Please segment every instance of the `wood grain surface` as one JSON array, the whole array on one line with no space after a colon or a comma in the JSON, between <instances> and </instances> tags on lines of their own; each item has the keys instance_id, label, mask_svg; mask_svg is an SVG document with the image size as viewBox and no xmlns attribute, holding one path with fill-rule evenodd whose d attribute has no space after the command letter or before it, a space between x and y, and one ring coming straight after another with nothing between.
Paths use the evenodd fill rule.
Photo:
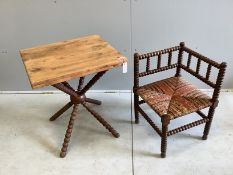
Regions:
<instances>
[{"instance_id":1,"label":"wood grain surface","mask_svg":"<svg viewBox=\"0 0 233 175\"><path fill-rule=\"evenodd\" d=\"M33 89L55 84L61 82L67 81L75 78L84 76L106 70L108 70L114 67L122 65L123 63L127 61L127 58L125 57L115 49L107 42L103 40L100 36L96 35L93 35L84 37L65 41L49 44L27 49L19 50L26 69L31 85Z\"/></svg>"}]
</instances>

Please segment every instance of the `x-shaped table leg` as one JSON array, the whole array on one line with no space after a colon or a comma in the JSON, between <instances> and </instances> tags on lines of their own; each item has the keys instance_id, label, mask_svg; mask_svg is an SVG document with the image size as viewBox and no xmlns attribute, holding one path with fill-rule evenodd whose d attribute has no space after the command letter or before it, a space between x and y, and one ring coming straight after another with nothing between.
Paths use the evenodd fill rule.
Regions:
<instances>
[{"instance_id":1,"label":"x-shaped table leg","mask_svg":"<svg viewBox=\"0 0 233 175\"><path fill-rule=\"evenodd\" d=\"M77 90L75 90L66 82L60 83L53 85L56 88L60 90L69 95L70 95L70 101L50 118L50 122L55 120L60 116L67 110L72 106L73 106L73 110L71 114L70 120L66 132L63 145L61 150L60 157L65 157L72 132L73 127L75 119L77 115L77 112L79 104L81 104L107 129L113 136L117 138L120 136L118 132L107 122L95 111L89 108L86 104L86 102L95 104L100 105L101 101L89 98L86 98L85 93L101 78L106 71L105 71L97 73L88 83L87 83L85 87L83 87L84 81L84 77L80 77L79 82L79 84Z\"/></svg>"}]
</instances>

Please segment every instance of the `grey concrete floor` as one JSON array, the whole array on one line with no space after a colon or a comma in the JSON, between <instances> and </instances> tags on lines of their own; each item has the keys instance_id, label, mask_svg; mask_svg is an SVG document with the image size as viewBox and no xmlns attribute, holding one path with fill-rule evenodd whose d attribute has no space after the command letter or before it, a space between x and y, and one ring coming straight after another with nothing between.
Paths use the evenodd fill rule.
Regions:
<instances>
[{"instance_id":1,"label":"grey concrete floor","mask_svg":"<svg viewBox=\"0 0 233 175\"><path fill-rule=\"evenodd\" d=\"M67 155L64 159L59 158L59 153L62 142L71 110L67 111L62 117L53 122L48 121L49 117L61 107L69 100L68 96L61 94L0 94L0 175L56 174L103 175L149 175L156 174L161 175L165 174L174 175L178 175L182 174L189 175L218 175L220 174L233 175L233 151L232 147L233 143L233 93L227 92L220 95L220 104L217 110L208 140L205 141L201 140L203 129L203 124L197 127L170 137L168 139L168 150L166 159L159 158L160 150L160 138L145 121L142 117L140 123L131 125L131 93L90 93L89 97L95 98L104 101L101 106L89 105L110 122L121 135L121 137L117 139L111 136L105 128L101 125L82 107L80 107L73 132ZM188 123L192 120L198 119L197 115L189 115L171 123L170 128ZM143 107L152 118L159 123L159 119L145 104Z\"/></svg>"}]
</instances>

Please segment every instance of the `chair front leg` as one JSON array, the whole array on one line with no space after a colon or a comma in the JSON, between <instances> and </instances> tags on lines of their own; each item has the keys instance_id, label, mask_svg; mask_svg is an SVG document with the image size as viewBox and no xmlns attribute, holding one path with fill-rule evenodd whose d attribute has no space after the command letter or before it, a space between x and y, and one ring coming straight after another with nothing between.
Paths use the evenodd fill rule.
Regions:
<instances>
[{"instance_id":1,"label":"chair front leg","mask_svg":"<svg viewBox=\"0 0 233 175\"><path fill-rule=\"evenodd\" d=\"M139 102L139 96L134 93L134 105L135 119L135 123L138 124L139 122L139 114L138 110Z\"/></svg>"},{"instance_id":2,"label":"chair front leg","mask_svg":"<svg viewBox=\"0 0 233 175\"><path fill-rule=\"evenodd\" d=\"M166 157L167 145L168 128L168 126L170 122L169 116L165 115L166 116L162 116L162 129L161 144L161 158L165 158Z\"/></svg>"},{"instance_id":3,"label":"chair front leg","mask_svg":"<svg viewBox=\"0 0 233 175\"><path fill-rule=\"evenodd\" d=\"M167 137L168 125L164 125L162 126L162 130L161 145L161 158L165 158L166 157L167 143Z\"/></svg>"},{"instance_id":4,"label":"chair front leg","mask_svg":"<svg viewBox=\"0 0 233 175\"><path fill-rule=\"evenodd\" d=\"M136 92L138 87L139 87L139 55L140 54L136 53L134 55L134 85L133 89L134 95L134 103L135 119L135 123L138 124L139 122L139 114L138 110L139 104L139 97Z\"/></svg>"},{"instance_id":5,"label":"chair front leg","mask_svg":"<svg viewBox=\"0 0 233 175\"><path fill-rule=\"evenodd\" d=\"M209 110L208 116L209 120L210 121L206 122L202 138L203 140L207 140L208 136L211 126L215 110L215 107L213 106L211 106Z\"/></svg>"}]
</instances>

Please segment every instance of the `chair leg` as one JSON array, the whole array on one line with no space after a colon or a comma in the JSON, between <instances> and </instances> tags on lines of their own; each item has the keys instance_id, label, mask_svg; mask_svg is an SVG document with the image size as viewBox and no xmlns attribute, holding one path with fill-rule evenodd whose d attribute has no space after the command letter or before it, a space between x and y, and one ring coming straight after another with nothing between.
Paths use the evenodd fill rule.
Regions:
<instances>
[{"instance_id":1,"label":"chair leg","mask_svg":"<svg viewBox=\"0 0 233 175\"><path fill-rule=\"evenodd\" d=\"M134 94L134 105L135 119L135 123L138 124L139 122L139 110L138 112L139 99L138 95Z\"/></svg>"},{"instance_id":2,"label":"chair leg","mask_svg":"<svg viewBox=\"0 0 233 175\"><path fill-rule=\"evenodd\" d=\"M168 125L164 124L163 123L162 130L161 145L161 158L165 158L166 157L167 143L167 139Z\"/></svg>"},{"instance_id":3,"label":"chair leg","mask_svg":"<svg viewBox=\"0 0 233 175\"><path fill-rule=\"evenodd\" d=\"M205 125L205 126L202 138L203 140L207 140L211 125L213 119L214 111L215 113L215 108L211 108L208 115L209 120Z\"/></svg>"},{"instance_id":4,"label":"chair leg","mask_svg":"<svg viewBox=\"0 0 233 175\"><path fill-rule=\"evenodd\" d=\"M67 155L66 154L68 146L72 132L73 127L74 123L77 113L78 105L76 104L74 104L72 113L70 119L67 130L66 131L65 137L64 140L60 154L60 157L63 158Z\"/></svg>"}]
</instances>

